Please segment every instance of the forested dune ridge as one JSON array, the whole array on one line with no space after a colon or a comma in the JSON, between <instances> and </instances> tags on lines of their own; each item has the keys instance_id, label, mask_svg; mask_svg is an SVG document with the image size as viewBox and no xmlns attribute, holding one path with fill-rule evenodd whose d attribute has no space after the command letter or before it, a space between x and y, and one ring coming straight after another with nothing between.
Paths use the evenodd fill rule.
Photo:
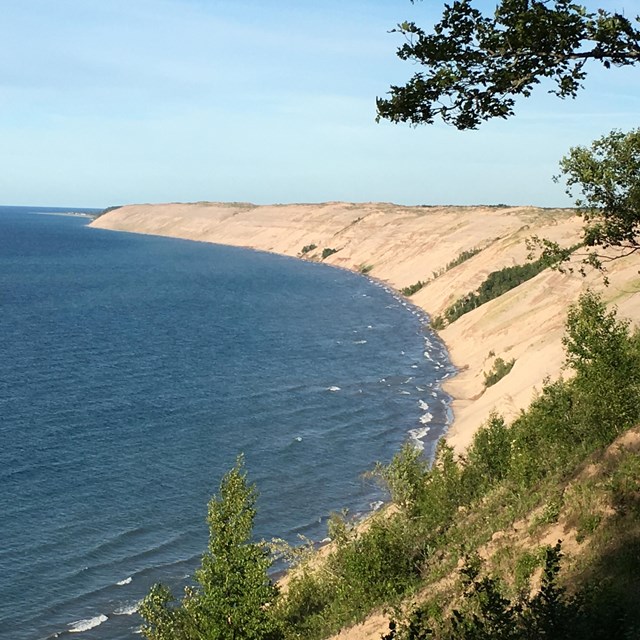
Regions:
<instances>
[{"instance_id":1,"label":"forested dune ridge","mask_svg":"<svg viewBox=\"0 0 640 640\"><path fill-rule=\"evenodd\" d=\"M608 287L599 272L561 273L548 269L529 269L527 240L537 235L569 248L579 243L583 220L573 210L502 206L402 206L386 203L341 203L266 205L204 202L183 204L129 205L108 211L93 222L92 227L166 236L252 248L319 261L371 275L410 295L413 302L439 321L440 333L459 372L445 386L453 398L454 421L447 440L460 453L468 446L475 432L496 409L508 419L517 415L541 389L545 378L556 379L561 372L564 359L562 341L567 308L587 287L602 293L604 302L616 304L620 315L635 323L640 317L639 274L640 258L633 255L608 264ZM482 300L468 298L482 288ZM520 274L524 266L530 273Z\"/></svg>"}]
</instances>

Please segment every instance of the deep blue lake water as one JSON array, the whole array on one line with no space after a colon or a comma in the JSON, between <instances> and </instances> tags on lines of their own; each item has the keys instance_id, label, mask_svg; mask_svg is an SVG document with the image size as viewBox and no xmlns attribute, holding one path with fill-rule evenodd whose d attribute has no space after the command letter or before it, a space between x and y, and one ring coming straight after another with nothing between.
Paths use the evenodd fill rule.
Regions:
<instances>
[{"instance_id":1,"label":"deep blue lake water","mask_svg":"<svg viewBox=\"0 0 640 640\"><path fill-rule=\"evenodd\" d=\"M387 462L407 437L422 442L428 455L444 429L449 409L439 382L452 371L441 343L425 330L425 317L383 287L360 276L325 266L243 249L91 229L86 218L60 215L69 209L0 207L0 638L29 640L76 634L83 639L131 639L140 622L134 606L154 582L161 580L176 590L193 571L207 542L206 504L239 452L244 452L249 475L260 491L257 537L281 536L295 543L298 533L319 540L325 536L328 513L347 506L353 514L366 512L381 495L360 476L378 460Z\"/></svg>"}]
</instances>

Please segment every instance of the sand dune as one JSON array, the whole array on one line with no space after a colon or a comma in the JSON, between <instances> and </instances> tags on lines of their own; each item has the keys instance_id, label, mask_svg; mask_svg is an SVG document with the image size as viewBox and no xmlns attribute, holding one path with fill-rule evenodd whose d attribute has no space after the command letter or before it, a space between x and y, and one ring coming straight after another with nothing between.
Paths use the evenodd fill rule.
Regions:
<instances>
[{"instance_id":1,"label":"sand dune","mask_svg":"<svg viewBox=\"0 0 640 640\"><path fill-rule=\"evenodd\" d=\"M105 214L91 224L106 229L167 236L246 247L300 257L303 246L317 245L303 257L319 261L324 248L338 249L323 262L358 271L371 266L370 275L400 289L419 281L433 280L412 296L412 301L432 315L440 314L455 299L477 288L491 271L526 262L525 239L534 235L549 238L567 247L578 240L582 221L571 210L522 207L406 207L385 203L354 203L333 202L320 204L298 204L258 206L246 203L205 203L126 206ZM476 430L494 410L510 418L526 407L546 377L556 378L561 374L563 359L561 340L567 308L587 286L602 292L606 300L617 305L621 315L635 321L640 319L640 258L633 256L613 262L609 272L610 286L605 288L600 275L594 272L585 277L547 271L494 300L465 315L440 332L460 373L445 385L453 399L454 422L447 438L459 450L465 449ZM485 391L483 372L491 370L495 357L517 360L512 372ZM478 248L483 249L472 258L432 279L463 251Z\"/></svg>"}]
</instances>

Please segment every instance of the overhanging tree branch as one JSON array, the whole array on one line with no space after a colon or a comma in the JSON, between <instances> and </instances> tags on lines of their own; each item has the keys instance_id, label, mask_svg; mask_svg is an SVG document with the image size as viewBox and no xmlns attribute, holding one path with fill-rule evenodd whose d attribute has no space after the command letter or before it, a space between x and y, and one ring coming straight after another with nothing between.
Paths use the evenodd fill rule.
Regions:
<instances>
[{"instance_id":1,"label":"overhanging tree branch","mask_svg":"<svg viewBox=\"0 0 640 640\"><path fill-rule=\"evenodd\" d=\"M412 22L404 22L394 30L404 35L406 40L396 53L401 59L421 64L425 70L415 74L404 86L391 86L388 98L377 98L378 118L417 125L434 123L436 116L460 129L475 129L484 121L494 118L506 118L512 115L516 97L530 95L535 86L546 79L556 85L551 92L563 98L576 96L586 76L584 65L591 60L606 67L636 65L640 60L640 30L624 15L603 10L589 11L582 5L566 0L501 0L492 15L487 16L473 6L473 0L455 0L445 5L441 19L429 34Z\"/></svg>"}]
</instances>

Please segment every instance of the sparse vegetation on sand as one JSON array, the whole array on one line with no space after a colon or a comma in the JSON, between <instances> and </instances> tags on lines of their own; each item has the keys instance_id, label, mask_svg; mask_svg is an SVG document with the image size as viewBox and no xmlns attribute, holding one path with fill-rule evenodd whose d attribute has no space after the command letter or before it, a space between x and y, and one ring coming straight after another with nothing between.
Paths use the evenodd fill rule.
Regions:
<instances>
[{"instance_id":1,"label":"sparse vegetation on sand","mask_svg":"<svg viewBox=\"0 0 640 640\"><path fill-rule=\"evenodd\" d=\"M502 358L498 357L494 361L492 369L488 373L484 373L484 383L486 388L492 386L507 375L509 374L515 363L515 358L505 362Z\"/></svg>"},{"instance_id":2,"label":"sparse vegetation on sand","mask_svg":"<svg viewBox=\"0 0 640 640\"><path fill-rule=\"evenodd\" d=\"M312 244L305 245L301 250L301 255L304 255L317 248L316 244L310 243Z\"/></svg>"},{"instance_id":3,"label":"sparse vegetation on sand","mask_svg":"<svg viewBox=\"0 0 640 640\"><path fill-rule=\"evenodd\" d=\"M463 251L455 258L446 264L445 267L433 272L432 277L424 281L418 281L415 283L401 289L402 294L408 297L412 295L434 280L455 267L463 263L478 254L483 249L477 248L471 248L473 249Z\"/></svg>"}]
</instances>

